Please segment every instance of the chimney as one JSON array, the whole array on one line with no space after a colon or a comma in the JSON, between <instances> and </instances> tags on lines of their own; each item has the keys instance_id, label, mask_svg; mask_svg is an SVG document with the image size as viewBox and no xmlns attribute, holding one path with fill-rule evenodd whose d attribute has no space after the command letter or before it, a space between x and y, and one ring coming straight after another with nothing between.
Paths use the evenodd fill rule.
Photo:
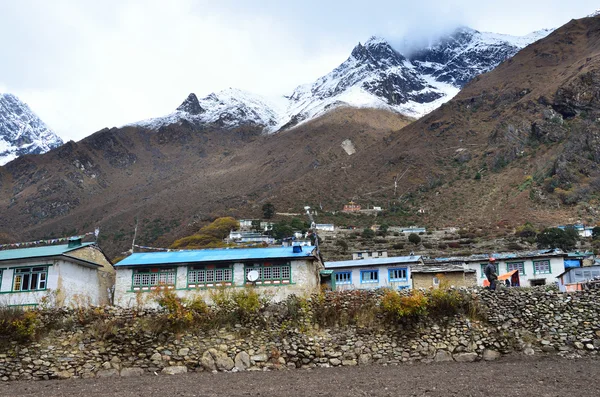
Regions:
<instances>
[{"instance_id":1,"label":"chimney","mask_svg":"<svg viewBox=\"0 0 600 397\"><path fill-rule=\"evenodd\" d=\"M68 241L68 248L72 248L77 247L82 245L82 241L80 237L71 237Z\"/></svg>"},{"instance_id":2,"label":"chimney","mask_svg":"<svg viewBox=\"0 0 600 397\"><path fill-rule=\"evenodd\" d=\"M302 251L302 246L300 244L296 243L295 242L292 248L293 248L293 253L301 253Z\"/></svg>"}]
</instances>

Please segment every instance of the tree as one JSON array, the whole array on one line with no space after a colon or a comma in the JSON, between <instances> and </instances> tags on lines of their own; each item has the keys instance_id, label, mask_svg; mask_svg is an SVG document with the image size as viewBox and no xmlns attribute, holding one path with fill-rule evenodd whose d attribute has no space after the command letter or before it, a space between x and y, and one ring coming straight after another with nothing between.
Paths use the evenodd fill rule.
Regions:
<instances>
[{"instance_id":1,"label":"tree","mask_svg":"<svg viewBox=\"0 0 600 397\"><path fill-rule=\"evenodd\" d=\"M305 225L307 224L300 219L295 217L291 219L290 226L295 230L304 232L309 228Z\"/></svg>"},{"instance_id":2,"label":"tree","mask_svg":"<svg viewBox=\"0 0 600 397\"><path fill-rule=\"evenodd\" d=\"M531 223L527 222L526 223L516 228L515 234L519 237L523 238L527 238L536 237L537 233L537 231Z\"/></svg>"},{"instance_id":3,"label":"tree","mask_svg":"<svg viewBox=\"0 0 600 397\"><path fill-rule=\"evenodd\" d=\"M336 240L336 245L340 248L343 253L345 253L347 252L349 247L347 242L344 240L338 239L340 240Z\"/></svg>"},{"instance_id":4,"label":"tree","mask_svg":"<svg viewBox=\"0 0 600 397\"><path fill-rule=\"evenodd\" d=\"M371 229L369 228L365 228L362 233L362 237L366 239L371 239L375 236L375 232Z\"/></svg>"},{"instance_id":5,"label":"tree","mask_svg":"<svg viewBox=\"0 0 600 397\"><path fill-rule=\"evenodd\" d=\"M270 219L274 216L275 212L275 208L273 204L269 202L267 203L266 203L262 206L263 216L266 219Z\"/></svg>"},{"instance_id":6,"label":"tree","mask_svg":"<svg viewBox=\"0 0 600 397\"><path fill-rule=\"evenodd\" d=\"M284 221L274 223L271 233L272 236L277 239L282 239L288 237L292 237L294 233L294 229Z\"/></svg>"},{"instance_id":7,"label":"tree","mask_svg":"<svg viewBox=\"0 0 600 397\"><path fill-rule=\"evenodd\" d=\"M593 239L599 239L600 237L600 226L595 226L592 230L592 235Z\"/></svg>"},{"instance_id":8,"label":"tree","mask_svg":"<svg viewBox=\"0 0 600 397\"><path fill-rule=\"evenodd\" d=\"M408 237L409 242L414 243L412 244L417 245L421 242L421 238L419 235L415 233L411 233Z\"/></svg>"},{"instance_id":9,"label":"tree","mask_svg":"<svg viewBox=\"0 0 600 397\"><path fill-rule=\"evenodd\" d=\"M258 232L262 232L263 230L261 229L260 222L261 224L260 220L252 220L251 223L251 227L253 231Z\"/></svg>"},{"instance_id":10,"label":"tree","mask_svg":"<svg viewBox=\"0 0 600 397\"><path fill-rule=\"evenodd\" d=\"M386 236L388 232L389 228L389 225L385 223L382 223L379 228L378 234L382 236Z\"/></svg>"},{"instance_id":11,"label":"tree","mask_svg":"<svg viewBox=\"0 0 600 397\"><path fill-rule=\"evenodd\" d=\"M563 230L559 228L546 228L537 235L537 243L540 248L559 248L564 251L568 251L574 249L579 238L577 230L571 227L568 227Z\"/></svg>"}]
</instances>

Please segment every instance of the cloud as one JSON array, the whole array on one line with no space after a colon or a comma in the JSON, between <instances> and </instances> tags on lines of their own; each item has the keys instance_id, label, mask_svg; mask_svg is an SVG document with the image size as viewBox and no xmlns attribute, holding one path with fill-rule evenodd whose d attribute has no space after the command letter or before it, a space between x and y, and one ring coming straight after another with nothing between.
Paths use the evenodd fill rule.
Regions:
<instances>
[{"instance_id":1,"label":"cloud","mask_svg":"<svg viewBox=\"0 0 600 397\"><path fill-rule=\"evenodd\" d=\"M355 44L376 34L401 44L406 36L425 40L459 24L467 24L477 29L517 34L524 34L540 28L561 25L570 16L584 15L595 8L591 2L571 2L567 5L557 0L527 2L507 0L501 4L486 4L473 0L423 0L419 2L404 0L341 1L306 0L301 2L222 0L218 2L194 0L106 0L99 2L68 0L5 0L0 3L0 46L3 56L0 65L0 89L20 96L45 121L65 139L80 139L104 127L117 126L170 112L192 91L201 96L229 87L234 87L266 95L289 94L297 85L310 82L334 68L346 59Z\"/></svg>"}]
</instances>

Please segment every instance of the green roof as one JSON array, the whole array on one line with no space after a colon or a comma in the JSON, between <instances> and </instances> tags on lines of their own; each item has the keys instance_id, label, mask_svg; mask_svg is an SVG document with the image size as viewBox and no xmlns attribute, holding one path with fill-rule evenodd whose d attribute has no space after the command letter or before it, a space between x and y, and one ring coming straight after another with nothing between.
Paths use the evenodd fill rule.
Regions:
<instances>
[{"instance_id":1,"label":"green roof","mask_svg":"<svg viewBox=\"0 0 600 397\"><path fill-rule=\"evenodd\" d=\"M0 250L0 261L16 260L23 259L60 256L72 251L94 244L93 241L76 246L70 248L68 244L59 245L36 247L5 250Z\"/></svg>"}]
</instances>

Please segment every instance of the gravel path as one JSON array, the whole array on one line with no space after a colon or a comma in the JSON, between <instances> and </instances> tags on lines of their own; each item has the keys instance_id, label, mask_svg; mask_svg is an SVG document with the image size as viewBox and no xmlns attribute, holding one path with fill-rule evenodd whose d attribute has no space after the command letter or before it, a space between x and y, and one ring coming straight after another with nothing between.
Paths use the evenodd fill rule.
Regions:
<instances>
[{"instance_id":1,"label":"gravel path","mask_svg":"<svg viewBox=\"0 0 600 397\"><path fill-rule=\"evenodd\" d=\"M136 396L153 397L208 396L428 396L533 396L537 397L564 396L600 396L600 360L581 359L573 360L554 358L520 359L513 358L493 362L463 363L439 363L392 366L344 367L325 369L261 372L229 373L193 373L172 376L152 375L130 378L88 379L57 381L13 382L0 384L0 396L34 396L97 397L101 396L128 397Z\"/></svg>"}]
</instances>

